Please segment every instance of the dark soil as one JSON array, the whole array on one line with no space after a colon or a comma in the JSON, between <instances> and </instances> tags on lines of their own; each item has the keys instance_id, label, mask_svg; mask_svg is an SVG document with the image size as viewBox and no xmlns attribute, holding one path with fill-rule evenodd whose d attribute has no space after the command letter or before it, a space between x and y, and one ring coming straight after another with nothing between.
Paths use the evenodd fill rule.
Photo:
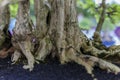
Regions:
<instances>
[{"instance_id":1,"label":"dark soil","mask_svg":"<svg viewBox=\"0 0 120 80\"><path fill-rule=\"evenodd\" d=\"M83 67L79 65L74 63L70 63L63 65L62 65L57 61L59 60L50 60L49 62L38 64L36 64L34 70L31 72L27 71L29 70L25 70L21 67L24 66L19 64L13 65L11 65L10 58L5 58L7 59L0 59L0 80L93 80L91 76L90 75L86 73L86 71ZM120 80L120 74L116 75L115 75L111 73L108 74L107 72L99 69L100 68L95 68L94 73L96 78L98 78L98 80Z\"/></svg>"}]
</instances>

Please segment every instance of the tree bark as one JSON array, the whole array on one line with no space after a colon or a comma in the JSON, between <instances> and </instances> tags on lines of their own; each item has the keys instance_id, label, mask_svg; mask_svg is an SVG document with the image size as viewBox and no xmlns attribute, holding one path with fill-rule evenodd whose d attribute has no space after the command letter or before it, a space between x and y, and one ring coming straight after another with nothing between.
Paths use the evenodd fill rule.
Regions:
<instances>
[{"instance_id":1,"label":"tree bark","mask_svg":"<svg viewBox=\"0 0 120 80\"><path fill-rule=\"evenodd\" d=\"M16 49L16 51L14 53L13 57L13 61L16 62L20 56L21 52L24 54L28 61L28 64L23 66L24 69L29 69L30 71L32 70L34 65L34 60L35 62L33 54L31 52L31 45L32 47L31 42L31 36L32 34L31 29L30 31L32 25L30 25L29 11L29 7L30 5L29 0L27 0L25 1L19 2L19 7L18 11L16 24L13 33L14 31L12 41L13 45Z\"/></svg>"},{"instance_id":2,"label":"tree bark","mask_svg":"<svg viewBox=\"0 0 120 80\"><path fill-rule=\"evenodd\" d=\"M8 56L8 52L9 53L12 46L11 41L11 35L9 33L8 29L9 25L10 15L9 5L7 5L1 8L0 9L0 18L1 16L0 21L0 58L4 58ZM12 52L13 52L13 51L12 50Z\"/></svg>"},{"instance_id":3,"label":"tree bark","mask_svg":"<svg viewBox=\"0 0 120 80\"><path fill-rule=\"evenodd\" d=\"M105 17L106 13L106 3L105 5L106 1L107 0L102 0L102 2L100 6L102 7L102 11L100 16L99 21L97 25L96 30L95 30L93 38L95 42L97 42L101 44L102 42L100 34L102 29L102 26L104 22L106 15Z\"/></svg>"},{"instance_id":4,"label":"tree bark","mask_svg":"<svg viewBox=\"0 0 120 80\"><path fill-rule=\"evenodd\" d=\"M6 36L7 38L8 36L7 37L8 34L7 33L8 29L7 31L9 24L10 14L8 5L4 6L4 7L0 9L0 18L1 16L0 21L0 40L1 38L0 42L0 46L1 48L3 44L4 44Z\"/></svg>"},{"instance_id":5,"label":"tree bark","mask_svg":"<svg viewBox=\"0 0 120 80\"><path fill-rule=\"evenodd\" d=\"M76 7L76 2L73 0L48 0L47 3L48 5L49 3L50 7L45 4L44 1L40 0L41 1L35 0L36 19L37 23L36 26L37 34L40 33L39 35L36 35L39 42L39 47L36 53L37 55L34 57L38 60L40 60L44 61L44 60L49 53L52 53L52 55L57 56L60 60L60 61L63 65L64 63L73 61L84 66L85 66L86 69L88 73L92 74L93 77L92 71L94 66L96 66L96 63L99 64L99 67L108 70L108 67L112 72L117 73L120 71L120 69L116 66L110 63L96 57L92 57L95 56L97 56L103 54L107 55L108 54L112 52L106 51L106 48L103 47L102 50L98 48L99 47L94 45L94 44L95 43L90 40L83 34L78 26L77 21L77 15L75 5ZM46 24L48 20L50 24ZM90 55L85 55L86 53ZM92 54L94 56L89 56ZM49 15L50 17L47 16ZM95 59L96 61L93 60ZM111 64L109 65L106 64ZM114 69L115 67L115 71ZM100 61L102 62L99 62Z\"/></svg>"},{"instance_id":6,"label":"tree bark","mask_svg":"<svg viewBox=\"0 0 120 80\"><path fill-rule=\"evenodd\" d=\"M107 57L115 55L119 55L120 50L118 48L119 46L115 46L107 48L103 45L99 44L95 41L94 40L90 40L83 34L81 30L78 26L77 16L76 9L76 1L74 0L34 0L35 6L36 25L37 26L33 27L31 20L29 16L29 9L30 3L29 5L29 0L24 0L26 1L19 2L19 7L17 17L17 21L14 29L13 32L12 42L15 49L15 52L14 52L12 61L15 62L22 56L25 56L28 62L26 66L25 64L23 67L25 69L33 70L35 61L37 62L45 60L47 56L51 54L53 58L54 57L58 57L61 63L63 64L72 61L84 66L86 68L87 72L93 76L92 71L94 66L98 66L103 69L116 73L120 72L120 68L111 63L104 60L105 57ZM97 29L98 32L101 29Z\"/></svg>"}]
</instances>

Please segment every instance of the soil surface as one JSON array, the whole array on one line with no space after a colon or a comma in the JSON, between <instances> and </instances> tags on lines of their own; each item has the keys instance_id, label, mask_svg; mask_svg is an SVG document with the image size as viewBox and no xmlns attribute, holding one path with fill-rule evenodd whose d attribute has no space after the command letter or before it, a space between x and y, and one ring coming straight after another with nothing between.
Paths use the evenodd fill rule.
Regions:
<instances>
[{"instance_id":1,"label":"soil surface","mask_svg":"<svg viewBox=\"0 0 120 80\"><path fill-rule=\"evenodd\" d=\"M25 70L21 67L24 66L20 64L12 65L11 66L10 58L5 58L7 59L0 59L0 80L93 80L93 79L88 73L87 75L85 68L75 63L70 63L62 65L60 64L58 60L51 60L45 63L37 64L35 66L34 70L31 72L27 71L29 70ZM99 79L97 80L120 80L120 74L116 75L112 74L114 73L109 73L109 75L106 71L100 70L100 69L96 67L94 71L95 77Z\"/></svg>"}]
</instances>

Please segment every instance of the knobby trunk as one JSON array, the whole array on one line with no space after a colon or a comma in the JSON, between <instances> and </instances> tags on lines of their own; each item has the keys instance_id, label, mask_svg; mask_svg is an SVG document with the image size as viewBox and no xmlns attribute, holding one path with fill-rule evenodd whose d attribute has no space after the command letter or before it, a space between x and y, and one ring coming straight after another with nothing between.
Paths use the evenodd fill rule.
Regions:
<instances>
[{"instance_id":1,"label":"knobby trunk","mask_svg":"<svg viewBox=\"0 0 120 80\"><path fill-rule=\"evenodd\" d=\"M19 7L17 17L17 21L15 27L13 31L14 33L12 37L12 42L13 46L15 49L12 60L13 62L17 62L23 56L25 56L28 62L26 66L25 64L23 67L25 69L33 70L35 62L39 63L39 61L44 61L49 54L51 54L53 58L54 57L58 57L61 63L62 64L73 61L81 65L85 66L87 72L93 76L92 71L94 66L97 66L108 71L116 73L120 72L120 68L111 63L105 60L113 61L112 60L107 58L114 56L112 55L118 55L117 59L119 59L119 52L120 52L119 48L120 46L114 46L107 48L103 45L102 44L95 41L95 38L92 40L88 39L82 32L80 28L78 26L76 8L76 1L74 0L34 0L35 14L36 18L36 22L35 26L33 25L29 15L29 0L24 0L26 1L17 2L19 3ZM96 38L100 38L98 37L100 36L96 37Z\"/></svg>"}]
</instances>

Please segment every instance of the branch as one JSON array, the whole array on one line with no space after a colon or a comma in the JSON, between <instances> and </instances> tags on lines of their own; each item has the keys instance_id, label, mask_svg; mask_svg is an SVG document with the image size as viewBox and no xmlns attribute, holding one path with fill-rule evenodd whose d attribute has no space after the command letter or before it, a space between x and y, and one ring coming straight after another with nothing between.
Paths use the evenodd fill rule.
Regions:
<instances>
[{"instance_id":1,"label":"branch","mask_svg":"<svg viewBox=\"0 0 120 80\"><path fill-rule=\"evenodd\" d=\"M97 26L96 30L94 34L93 38L95 42L101 42L100 31L101 33L102 26L104 22L105 18L106 11L106 7L105 0L102 0L101 8L102 6L102 12L98 23Z\"/></svg>"}]
</instances>

